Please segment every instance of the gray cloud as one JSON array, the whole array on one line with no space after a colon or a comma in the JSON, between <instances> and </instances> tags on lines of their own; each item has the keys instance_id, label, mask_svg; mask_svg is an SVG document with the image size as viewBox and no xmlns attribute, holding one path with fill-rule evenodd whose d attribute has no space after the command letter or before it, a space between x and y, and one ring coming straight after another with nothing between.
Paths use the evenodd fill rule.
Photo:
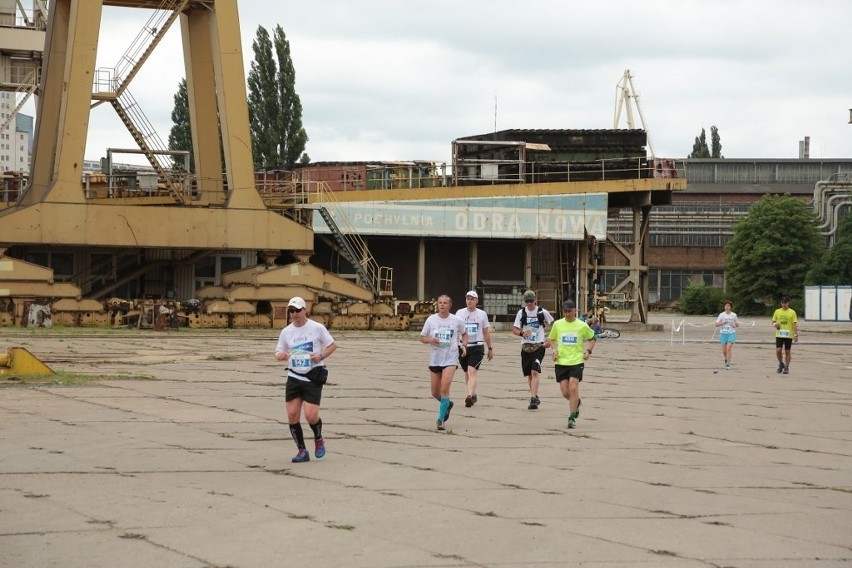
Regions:
<instances>
[{"instance_id":1,"label":"gray cloud","mask_svg":"<svg viewBox=\"0 0 852 568\"><path fill-rule=\"evenodd\" d=\"M545 1L523 4L501 0L434 1L425 3L327 0L323 2L242 0L239 6L246 71L253 56L250 45L260 24L269 29L280 23L290 41L305 124L310 139L307 150L313 161L437 159L449 161L452 139L493 130L497 98L497 128L612 128L617 83L626 68L632 71L652 141L658 155L685 158L702 127L719 126L726 157L796 157L800 138L811 135L813 157L852 157L852 125L847 124L852 98L852 81L845 42L852 5L842 0L827 0L804 3L791 0L738 2L665 1L656 3ZM173 97L183 73L179 29L175 27L131 89L164 141L168 138ZM148 16L123 17L129 10L107 9L104 16L98 60L112 66ZM106 147L131 144L121 125L105 118L91 121L87 158L102 156Z\"/></svg>"}]
</instances>

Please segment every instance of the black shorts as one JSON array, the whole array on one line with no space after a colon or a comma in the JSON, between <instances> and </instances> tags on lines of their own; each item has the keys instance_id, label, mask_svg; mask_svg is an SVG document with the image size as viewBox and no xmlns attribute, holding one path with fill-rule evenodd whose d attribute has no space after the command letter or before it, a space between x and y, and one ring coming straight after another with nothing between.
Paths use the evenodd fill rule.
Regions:
<instances>
[{"instance_id":1,"label":"black shorts","mask_svg":"<svg viewBox=\"0 0 852 568\"><path fill-rule=\"evenodd\" d=\"M576 365L555 365L555 377L557 382L571 378L575 378L582 382L583 379L584 363Z\"/></svg>"},{"instance_id":2,"label":"black shorts","mask_svg":"<svg viewBox=\"0 0 852 568\"><path fill-rule=\"evenodd\" d=\"M442 374L443 370L448 367L458 368L458 366L456 365L449 365L445 366L430 366L428 367L430 371L430 372L435 373Z\"/></svg>"},{"instance_id":3,"label":"black shorts","mask_svg":"<svg viewBox=\"0 0 852 568\"><path fill-rule=\"evenodd\" d=\"M541 362L543 361L545 354L545 348L543 343L536 351L528 352L522 349L521 356L522 373L524 377L530 376L533 369L533 365L537 360L538 364L537 372L541 373Z\"/></svg>"},{"instance_id":4,"label":"black shorts","mask_svg":"<svg viewBox=\"0 0 852 568\"><path fill-rule=\"evenodd\" d=\"M783 338L785 337L776 337L776 348L783 348L787 351L791 351L792 343L793 339L789 337Z\"/></svg>"},{"instance_id":5,"label":"black shorts","mask_svg":"<svg viewBox=\"0 0 852 568\"><path fill-rule=\"evenodd\" d=\"M285 401L289 401L299 398L306 402L320 406L323 385L319 385L309 381L304 381L288 377L285 389Z\"/></svg>"},{"instance_id":6,"label":"black shorts","mask_svg":"<svg viewBox=\"0 0 852 568\"><path fill-rule=\"evenodd\" d=\"M484 345L475 345L471 346L468 346L466 356L460 356L459 362L462 369L467 373L469 366L471 366L478 370L482 362L485 351Z\"/></svg>"}]
</instances>

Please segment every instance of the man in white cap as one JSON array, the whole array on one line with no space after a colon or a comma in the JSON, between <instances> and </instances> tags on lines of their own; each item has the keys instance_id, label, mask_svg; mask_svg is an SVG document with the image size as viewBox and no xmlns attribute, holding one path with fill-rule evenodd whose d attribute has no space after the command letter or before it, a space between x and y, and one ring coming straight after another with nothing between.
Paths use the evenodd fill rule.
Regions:
<instances>
[{"instance_id":1,"label":"man in white cap","mask_svg":"<svg viewBox=\"0 0 852 568\"><path fill-rule=\"evenodd\" d=\"M513 334L522 337L521 363L523 375L527 379L530 392L530 401L527 409L537 410L541 402L538 396L539 378L541 371L541 363L545 354L546 331L555 319L548 311L537 305L535 291L527 290L523 295L525 306L520 309L514 321L513 328Z\"/></svg>"},{"instance_id":2,"label":"man in white cap","mask_svg":"<svg viewBox=\"0 0 852 568\"><path fill-rule=\"evenodd\" d=\"M487 349L487 358L489 362L493 357L493 352L490 331L490 325L487 314L484 310L477 308L478 296L476 290L471 290L466 293L466 307L458 310L456 314L464 323L468 336L468 346L466 355L460 357L459 362L465 374L465 379L468 393L465 402L465 407L472 407L477 401L476 388L478 371Z\"/></svg>"},{"instance_id":3,"label":"man in white cap","mask_svg":"<svg viewBox=\"0 0 852 568\"><path fill-rule=\"evenodd\" d=\"M308 318L308 312L305 300L300 297L292 297L288 304L288 313L291 323L282 330L277 343L275 355L276 359L288 363L287 381L285 389L285 402L290 432L299 452L291 461L297 463L310 461L310 456L306 448L300 419L303 409L305 418L313 431L315 443L315 458L322 458L326 452L319 413L323 384L315 377L325 371L324 360L336 351L337 346L327 329L321 324Z\"/></svg>"}]
</instances>

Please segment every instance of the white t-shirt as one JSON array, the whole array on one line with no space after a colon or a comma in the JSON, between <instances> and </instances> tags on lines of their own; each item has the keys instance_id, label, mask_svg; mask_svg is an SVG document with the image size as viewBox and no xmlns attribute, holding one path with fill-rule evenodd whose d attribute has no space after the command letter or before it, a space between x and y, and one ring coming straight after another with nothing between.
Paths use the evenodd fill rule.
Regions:
<instances>
[{"instance_id":1,"label":"white t-shirt","mask_svg":"<svg viewBox=\"0 0 852 568\"><path fill-rule=\"evenodd\" d=\"M276 348L276 352L289 352L288 369L288 376L299 380L308 381L308 377L300 376L307 373L315 366L323 366L324 362L313 364L309 356L313 353L319 353L327 346L335 342L325 327L321 324L312 320L308 319L304 325L298 327L291 323L281 331Z\"/></svg>"},{"instance_id":2,"label":"white t-shirt","mask_svg":"<svg viewBox=\"0 0 852 568\"><path fill-rule=\"evenodd\" d=\"M525 306L517 314L513 326L521 330L522 334L522 343L532 343L536 344L545 342L545 327L552 324L554 320L553 316L546 310L542 308L542 314L544 318L544 326L539 324L538 313L538 305L530 311ZM521 315L524 310L526 313L526 326L522 326L522 319ZM523 337L523 332L527 330L532 331L529 337Z\"/></svg>"},{"instance_id":3,"label":"white t-shirt","mask_svg":"<svg viewBox=\"0 0 852 568\"><path fill-rule=\"evenodd\" d=\"M736 313L732 312L729 314L723 311L717 318L717 323L722 323L720 333L735 333L735 327L738 322Z\"/></svg>"},{"instance_id":4,"label":"white t-shirt","mask_svg":"<svg viewBox=\"0 0 852 568\"><path fill-rule=\"evenodd\" d=\"M484 329L489 328L490 324L486 312L476 307L472 312L466 307L457 311L456 316L460 318L465 324L465 328L468 334L468 346L480 344L484 343Z\"/></svg>"},{"instance_id":5,"label":"white t-shirt","mask_svg":"<svg viewBox=\"0 0 852 568\"><path fill-rule=\"evenodd\" d=\"M461 342L462 335L466 333L464 321L452 314L448 314L444 319L437 313L428 317L421 332L421 336L434 337L441 342L437 345L431 345L429 366L439 366L444 367L458 364L458 346Z\"/></svg>"}]
</instances>

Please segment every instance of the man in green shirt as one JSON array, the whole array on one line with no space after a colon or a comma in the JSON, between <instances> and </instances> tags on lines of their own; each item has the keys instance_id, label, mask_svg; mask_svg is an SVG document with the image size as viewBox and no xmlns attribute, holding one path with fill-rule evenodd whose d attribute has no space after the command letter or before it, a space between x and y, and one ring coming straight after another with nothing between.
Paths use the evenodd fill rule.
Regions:
<instances>
[{"instance_id":1,"label":"man in green shirt","mask_svg":"<svg viewBox=\"0 0 852 568\"><path fill-rule=\"evenodd\" d=\"M592 354L595 344L595 333L587 324L576 317L576 305L574 301L568 300L563 303L564 317L553 324L548 337L550 345L553 349L553 359L555 363L555 375L562 394L569 402L570 413L568 421L568 429L575 428L580 406L579 385L583 378L584 364ZM584 341L588 342L586 347Z\"/></svg>"},{"instance_id":2,"label":"man in green shirt","mask_svg":"<svg viewBox=\"0 0 852 568\"><path fill-rule=\"evenodd\" d=\"M789 374L789 367L791 360L791 351L792 343L798 342L798 330L797 315L795 311L789 308L789 299L785 296L780 299L781 307L775 310L772 317L772 322L775 329L776 349L776 355L778 362L777 373Z\"/></svg>"}]
</instances>

